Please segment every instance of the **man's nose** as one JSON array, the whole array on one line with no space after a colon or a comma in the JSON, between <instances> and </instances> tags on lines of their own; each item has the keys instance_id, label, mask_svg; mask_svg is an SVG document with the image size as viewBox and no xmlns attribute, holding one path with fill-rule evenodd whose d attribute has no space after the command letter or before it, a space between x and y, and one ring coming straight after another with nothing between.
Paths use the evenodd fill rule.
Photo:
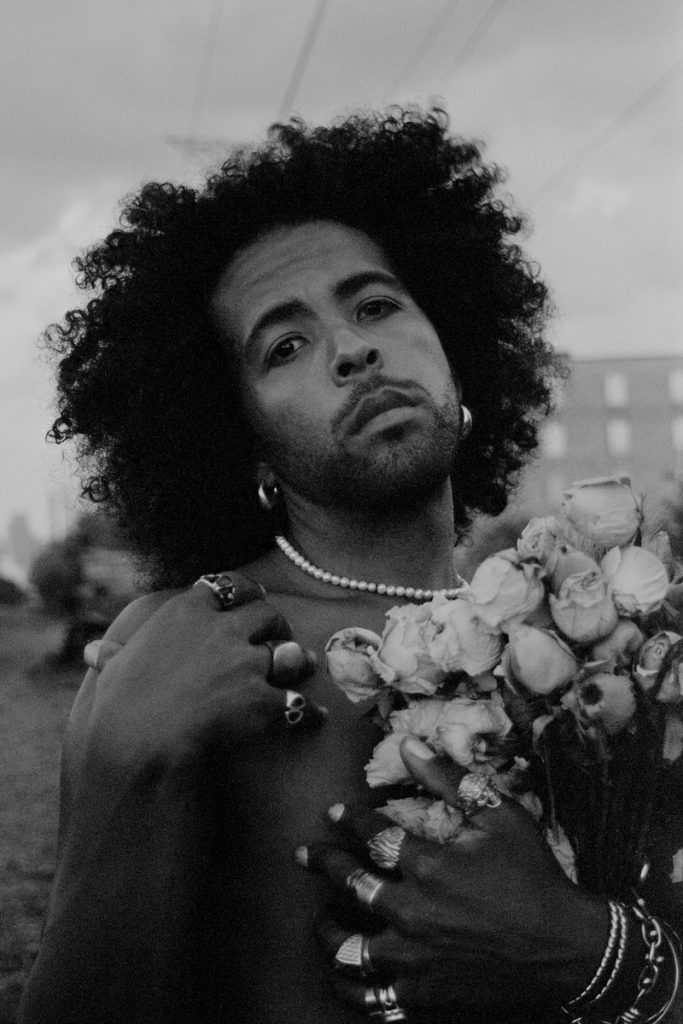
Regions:
<instances>
[{"instance_id":1,"label":"man's nose","mask_svg":"<svg viewBox=\"0 0 683 1024\"><path fill-rule=\"evenodd\" d=\"M359 375L367 372L380 370L384 364L379 349L370 344L366 339L359 337L351 331L344 330L336 333L334 340L334 351L331 363L331 369L334 381L339 387Z\"/></svg>"}]
</instances>

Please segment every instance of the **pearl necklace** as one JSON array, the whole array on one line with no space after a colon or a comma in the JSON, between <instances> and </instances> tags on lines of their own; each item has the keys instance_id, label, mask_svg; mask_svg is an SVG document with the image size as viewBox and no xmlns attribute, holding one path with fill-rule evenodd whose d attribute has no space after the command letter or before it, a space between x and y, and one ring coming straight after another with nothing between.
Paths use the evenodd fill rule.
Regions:
<instances>
[{"instance_id":1,"label":"pearl necklace","mask_svg":"<svg viewBox=\"0 0 683 1024\"><path fill-rule=\"evenodd\" d=\"M420 601L429 601L438 593L449 599L457 597L464 585L464 581L460 580L460 586L435 591L430 589L417 588L364 581L337 575L321 569L306 559L281 535L276 535L275 541L281 551L293 564L312 577L322 582L348 589L388 596L403 597Z\"/></svg>"}]
</instances>

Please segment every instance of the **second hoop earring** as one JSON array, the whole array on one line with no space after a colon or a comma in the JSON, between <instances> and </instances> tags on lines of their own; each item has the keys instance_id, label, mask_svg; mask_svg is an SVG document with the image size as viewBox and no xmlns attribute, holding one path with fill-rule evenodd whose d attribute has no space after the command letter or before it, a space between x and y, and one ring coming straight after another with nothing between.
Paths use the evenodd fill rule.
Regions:
<instances>
[{"instance_id":1,"label":"second hoop earring","mask_svg":"<svg viewBox=\"0 0 683 1024\"><path fill-rule=\"evenodd\" d=\"M462 405L460 407L460 435L463 440L467 438L471 432L473 422L470 410L466 406Z\"/></svg>"}]
</instances>

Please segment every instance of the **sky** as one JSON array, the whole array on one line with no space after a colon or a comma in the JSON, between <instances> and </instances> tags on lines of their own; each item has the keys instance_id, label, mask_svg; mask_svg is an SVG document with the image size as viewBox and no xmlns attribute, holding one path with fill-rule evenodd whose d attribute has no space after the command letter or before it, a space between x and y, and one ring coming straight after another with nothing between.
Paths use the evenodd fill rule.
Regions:
<instances>
[{"instance_id":1,"label":"sky","mask_svg":"<svg viewBox=\"0 0 683 1024\"><path fill-rule=\"evenodd\" d=\"M199 183L230 146L259 139L273 120L295 113L315 123L356 108L383 107L392 102L439 103L449 111L454 133L483 141L488 158L508 169L506 189L529 217L531 232L525 244L550 282L558 311L549 336L558 349L578 358L683 352L683 11L678 0L290 0L280 3L264 0L59 0L5 0L0 48L0 353L0 402L5 426L0 436L0 539L12 514L26 513L40 538L59 532L77 507L74 464L65 448L44 443L52 417L52 370L36 340L45 326L85 300L72 283L71 259L114 227L121 198L150 179Z\"/></svg>"}]
</instances>

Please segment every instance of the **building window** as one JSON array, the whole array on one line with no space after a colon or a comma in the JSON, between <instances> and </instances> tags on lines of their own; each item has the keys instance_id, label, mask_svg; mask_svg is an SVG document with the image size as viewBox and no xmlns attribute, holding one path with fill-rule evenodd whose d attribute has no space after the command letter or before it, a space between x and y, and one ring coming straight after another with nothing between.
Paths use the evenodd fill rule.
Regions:
<instances>
[{"instance_id":1,"label":"building window","mask_svg":"<svg viewBox=\"0 0 683 1024\"><path fill-rule=\"evenodd\" d=\"M678 452L683 452L683 416L675 416L671 422L671 430L672 442L674 450Z\"/></svg>"},{"instance_id":2,"label":"building window","mask_svg":"<svg viewBox=\"0 0 683 1024\"><path fill-rule=\"evenodd\" d=\"M545 456L552 459L561 458L565 456L567 452L567 432L566 427L562 424L551 422L546 424L543 434L543 451Z\"/></svg>"},{"instance_id":3,"label":"building window","mask_svg":"<svg viewBox=\"0 0 683 1024\"><path fill-rule=\"evenodd\" d=\"M632 448L632 430L630 422L624 419L614 419L607 422L606 427L606 435L607 447L610 454L614 456L622 456L630 453Z\"/></svg>"},{"instance_id":4,"label":"building window","mask_svg":"<svg viewBox=\"0 0 683 1024\"><path fill-rule=\"evenodd\" d=\"M613 408L617 408L627 406L629 397L628 392L628 380L625 374L620 372L610 372L605 374L603 381L604 399L606 406Z\"/></svg>"},{"instance_id":5,"label":"building window","mask_svg":"<svg viewBox=\"0 0 683 1024\"><path fill-rule=\"evenodd\" d=\"M683 369L675 369L670 372L669 377L669 391L671 402L678 404L683 404Z\"/></svg>"}]
</instances>

